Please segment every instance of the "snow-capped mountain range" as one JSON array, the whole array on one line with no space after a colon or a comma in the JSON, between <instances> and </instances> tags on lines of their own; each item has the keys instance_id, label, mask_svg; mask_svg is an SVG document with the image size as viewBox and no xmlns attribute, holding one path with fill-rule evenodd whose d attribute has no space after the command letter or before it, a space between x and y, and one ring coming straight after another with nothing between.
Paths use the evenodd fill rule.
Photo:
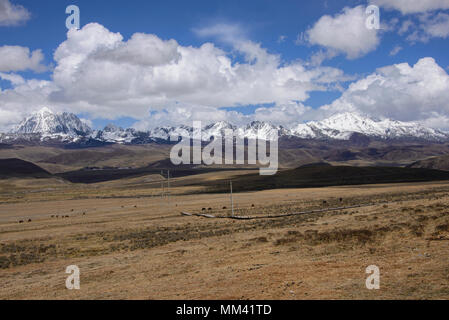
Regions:
<instances>
[{"instance_id":1,"label":"snow-capped mountain range","mask_svg":"<svg viewBox=\"0 0 449 320\"><path fill-rule=\"evenodd\" d=\"M254 121L245 126L239 127L223 121L208 125L202 129L202 139L208 141L211 136L224 135L224 130L229 129L233 130L235 136L248 138L265 137L269 139L277 133L279 137L295 137L303 139L336 140L349 140L355 132L373 138L385 140L394 139L417 139L431 141L449 141L449 133L435 129L427 128L415 122L402 122L388 119L380 120L375 120L353 113L341 113L321 121L313 121L306 123L301 123L289 128L278 126L265 122ZM75 115L70 113L54 113L49 108L44 108L24 120L11 132L4 134L0 134L0 142L7 143L22 141L54 142L73 143L87 140L103 143L138 144L153 142L165 143L169 141L170 136L183 136L187 131L190 135L194 129L190 126L166 127L161 127L145 132L136 130L132 128L125 129L111 124L107 126L102 130L93 130Z\"/></svg>"}]
</instances>

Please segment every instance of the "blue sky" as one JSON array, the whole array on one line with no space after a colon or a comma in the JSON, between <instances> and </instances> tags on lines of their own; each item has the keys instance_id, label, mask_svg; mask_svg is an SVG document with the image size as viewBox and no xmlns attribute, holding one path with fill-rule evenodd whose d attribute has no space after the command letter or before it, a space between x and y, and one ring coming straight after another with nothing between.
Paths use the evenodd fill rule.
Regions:
<instances>
[{"instance_id":1,"label":"blue sky","mask_svg":"<svg viewBox=\"0 0 449 320\"><path fill-rule=\"evenodd\" d=\"M324 16L334 19L356 16L356 8L366 8L370 3L366 1L240 1L124 1L0 0L18 8L22 6L29 14L20 21L2 24L0 15L0 46L17 46L30 49L30 54L35 50L41 50L43 56L37 67L9 68L0 66L1 81L0 114L6 119L0 125L6 127L19 118L41 107L38 102L47 103L58 111L73 111L98 128L111 121L125 127L137 123L137 127L152 126L179 121L183 113L170 109L174 102L188 110L196 110L184 116L191 121L195 114L211 114L213 119L247 121L253 116L259 120L271 119L269 110L278 106L296 123L323 117L333 112L357 110L375 116L420 121L432 126L445 127L440 123L449 113L449 107L430 104L425 107L415 106L409 111L416 113L416 117L404 114L406 98L394 105L394 112L387 107L380 91L392 94L391 89L414 92L416 81L436 80L434 73L441 77L435 81L445 83L449 64L448 13L446 1L423 1L425 5L409 9L399 0L393 5L387 5L384 0L379 0L381 29L370 35L373 43L360 44L360 48L348 48L352 43L337 43L326 37ZM198 48L210 41L216 49L222 50L233 64L246 64L249 69L254 62L245 59L258 47L264 50L264 57L278 57L274 70L294 64L296 69L302 66L309 72L321 72L330 81L325 84L310 76L303 80L300 74L295 74L296 87L290 92L285 88L273 88L273 92L257 100L257 91L246 96L241 92L228 91L234 98L221 98L227 94L217 95L217 102L199 89L191 87L171 88L161 97L146 100L139 96L130 96L129 115L126 111L127 105L120 106L110 101L104 102L79 84L92 80L79 78L68 88L63 88L55 67L64 67L53 58L59 46L67 40L65 7L72 4L77 5L81 13L81 29L92 22L100 25L111 33L120 33L124 44L136 33L153 34L163 41L174 39L178 46ZM412 68L420 59L431 57L434 62L422 63L422 70L429 70L428 78L418 79L414 76L408 80L409 73L400 68L401 76L390 70L381 76L389 85L385 87L373 82L366 93L347 92L350 85L374 74L378 68L407 63ZM44 93L17 88L21 85L11 82L6 75L19 75L26 81L44 81L58 93L43 97ZM433 99L444 102L443 89L439 88L429 97L418 96L426 101ZM365 94L375 101L371 109L357 104ZM81 96L77 101L69 90L77 86ZM18 92L29 94L28 100L15 98ZM268 84L286 79L284 75L279 79L266 79ZM320 52L326 57L318 62L314 60ZM283 116L274 120L286 122ZM301 81L306 82L305 87L298 86ZM338 70L341 74L337 76L331 75ZM441 74L438 68L444 69L446 74ZM135 108L130 105L139 99ZM367 37L361 32L361 41ZM122 76L118 68L116 77ZM206 83L214 82L212 77ZM404 87L404 81L411 84ZM131 87L127 92L136 91ZM35 100L33 94L40 95ZM133 80L123 78L124 82ZM46 70L39 70L42 65Z\"/></svg>"}]
</instances>

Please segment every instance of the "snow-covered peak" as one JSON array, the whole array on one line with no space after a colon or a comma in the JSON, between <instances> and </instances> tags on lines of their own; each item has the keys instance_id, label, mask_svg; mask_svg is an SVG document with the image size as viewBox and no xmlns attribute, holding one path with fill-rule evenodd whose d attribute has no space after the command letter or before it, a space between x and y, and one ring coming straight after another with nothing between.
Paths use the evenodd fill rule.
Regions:
<instances>
[{"instance_id":1,"label":"snow-covered peak","mask_svg":"<svg viewBox=\"0 0 449 320\"><path fill-rule=\"evenodd\" d=\"M148 132L149 138L153 140L161 140L170 141L170 137L176 138L177 137L183 137L190 136L193 130L193 128L185 125L183 125L176 127L166 126L162 127L158 127Z\"/></svg>"},{"instance_id":2,"label":"snow-covered peak","mask_svg":"<svg viewBox=\"0 0 449 320\"><path fill-rule=\"evenodd\" d=\"M107 124L104 129L99 131L92 135L93 138L104 142L115 143L131 143L136 137L135 133L136 133L134 129L123 129L123 128L113 124Z\"/></svg>"},{"instance_id":3,"label":"snow-covered peak","mask_svg":"<svg viewBox=\"0 0 449 320\"><path fill-rule=\"evenodd\" d=\"M342 140L348 140L353 133L360 133L368 136L386 139L409 138L418 138L430 140L448 139L448 135L438 130L424 127L418 123L414 122L403 122L389 119L379 120L372 119L356 113L347 112L334 115L322 121L312 121L305 124L301 124L292 129L293 134L305 138L312 138L321 137Z\"/></svg>"},{"instance_id":4,"label":"snow-covered peak","mask_svg":"<svg viewBox=\"0 0 449 320\"><path fill-rule=\"evenodd\" d=\"M334 115L327 119L317 122L312 122L308 123L309 126L314 127L321 130L336 130L342 132L359 132L380 133L380 129L376 122L371 119L363 117L357 114L353 113L345 112L347 113L338 114Z\"/></svg>"},{"instance_id":5,"label":"snow-covered peak","mask_svg":"<svg viewBox=\"0 0 449 320\"><path fill-rule=\"evenodd\" d=\"M317 135L311 127L307 124L301 123L291 129L291 135L294 136L305 139L313 139L317 137Z\"/></svg>"},{"instance_id":6,"label":"snow-covered peak","mask_svg":"<svg viewBox=\"0 0 449 320\"><path fill-rule=\"evenodd\" d=\"M278 126L265 122L257 121L253 121L245 127L238 128L236 131L238 136L241 138L256 139L263 139L272 140L281 133L282 133L283 129L282 127Z\"/></svg>"},{"instance_id":7,"label":"snow-covered peak","mask_svg":"<svg viewBox=\"0 0 449 320\"><path fill-rule=\"evenodd\" d=\"M235 126L226 121L221 121L207 125L204 129L205 130L215 129L218 130L231 129L235 129Z\"/></svg>"},{"instance_id":8,"label":"snow-covered peak","mask_svg":"<svg viewBox=\"0 0 449 320\"><path fill-rule=\"evenodd\" d=\"M44 107L40 109L37 113L38 114L44 116L46 114L54 114L52 110L47 107Z\"/></svg>"},{"instance_id":9,"label":"snow-covered peak","mask_svg":"<svg viewBox=\"0 0 449 320\"><path fill-rule=\"evenodd\" d=\"M202 135L202 139L207 141L211 137L225 136L225 130L230 130L235 131L237 127L236 127L225 121L220 121L206 126L203 130Z\"/></svg>"},{"instance_id":10,"label":"snow-covered peak","mask_svg":"<svg viewBox=\"0 0 449 320\"><path fill-rule=\"evenodd\" d=\"M40 134L44 137L51 137L59 135L74 137L88 135L92 130L75 115L71 113L55 113L47 107L44 107L20 123L17 127L14 133L19 134Z\"/></svg>"}]
</instances>

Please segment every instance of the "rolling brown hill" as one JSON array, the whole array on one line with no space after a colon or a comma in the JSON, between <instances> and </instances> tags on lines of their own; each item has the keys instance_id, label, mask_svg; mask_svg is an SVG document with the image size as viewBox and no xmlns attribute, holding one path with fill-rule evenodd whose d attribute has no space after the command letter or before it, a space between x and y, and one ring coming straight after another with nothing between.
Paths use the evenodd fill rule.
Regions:
<instances>
[{"instance_id":1,"label":"rolling brown hill","mask_svg":"<svg viewBox=\"0 0 449 320\"><path fill-rule=\"evenodd\" d=\"M40 146L26 146L14 145L0 150L0 159L14 158L18 158L35 163L51 173L58 173L77 170L87 167L113 167L117 168L124 167L139 168L147 165L167 158L169 154L169 146L165 145L149 144L147 145L130 146L124 145L111 145L99 147L78 149L66 149L58 147Z\"/></svg>"},{"instance_id":2,"label":"rolling brown hill","mask_svg":"<svg viewBox=\"0 0 449 320\"><path fill-rule=\"evenodd\" d=\"M361 143L357 141L315 141L290 138L291 139L281 139L279 143L279 167L287 169L294 168L307 164L324 161L337 165L366 166L405 166L432 157L449 156L449 145L441 143L394 143L383 141L365 141ZM161 168L170 161L169 154L172 146L167 144L158 144L154 143L142 145L123 145L115 144L97 147L77 149L69 149L52 146L36 146L4 145L0 146L0 159L17 158L32 162L46 170L52 173L60 173L79 170L87 167L108 168L130 168L137 169L152 165ZM447 169L447 167L439 165L434 167L426 161L422 165L427 168ZM254 166L232 166L230 167L241 169ZM229 167L217 165L216 167L230 168ZM413 166L418 168L422 164L417 164ZM435 160L429 160L432 164Z\"/></svg>"},{"instance_id":3,"label":"rolling brown hill","mask_svg":"<svg viewBox=\"0 0 449 320\"><path fill-rule=\"evenodd\" d=\"M443 156L433 157L415 162L408 166L411 168L422 168L433 169L449 171L449 155L445 155Z\"/></svg>"},{"instance_id":4,"label":"rolling brown hill","mask_svg":"<svg viewBox=\"0 0 449 320\"><path fill-rule=\"evenodd\" d=\"M14 158L8 159L0 159L0 179L23 177L44 178L49 178L52 176L49 172L34 164L20 159Z\"/></svg>"}]
</instances>

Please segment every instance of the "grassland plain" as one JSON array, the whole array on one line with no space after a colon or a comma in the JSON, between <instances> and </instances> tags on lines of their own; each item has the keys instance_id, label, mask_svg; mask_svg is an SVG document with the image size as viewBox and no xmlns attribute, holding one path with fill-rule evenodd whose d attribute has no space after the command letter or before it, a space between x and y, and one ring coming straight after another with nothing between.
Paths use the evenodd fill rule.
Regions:
<instances>
[{"instance_id":1,"label":"grassland plain","mask_svg":"<svg viewBox=\"0 0 449 320\"><path fill-rule=\"evenodd\" d=\"M260 219L245 221L180 216L181 211L200 213L205 211L220 216L230 215L230 203L228 194L202 194L198 186L175 185L170 196L162 198L157 187L159 177L154 175L120 181L86 185L71 184L54 178L46 180L3 180L0 194L0 298L5 299L390 299L449 299L449 182L412 183L273 190L239 193L234 195L236 215L269 215L330 207L371 203L371 206L273 219ZM81 269L81 290L70 291L65 288L65 267L74 264ZM365 268L373 264L379 266L381 273L381 290L367 290ZM224 178L228 173L209 173L204 175L203 180Z\"/></svg>"}]
</instances>

